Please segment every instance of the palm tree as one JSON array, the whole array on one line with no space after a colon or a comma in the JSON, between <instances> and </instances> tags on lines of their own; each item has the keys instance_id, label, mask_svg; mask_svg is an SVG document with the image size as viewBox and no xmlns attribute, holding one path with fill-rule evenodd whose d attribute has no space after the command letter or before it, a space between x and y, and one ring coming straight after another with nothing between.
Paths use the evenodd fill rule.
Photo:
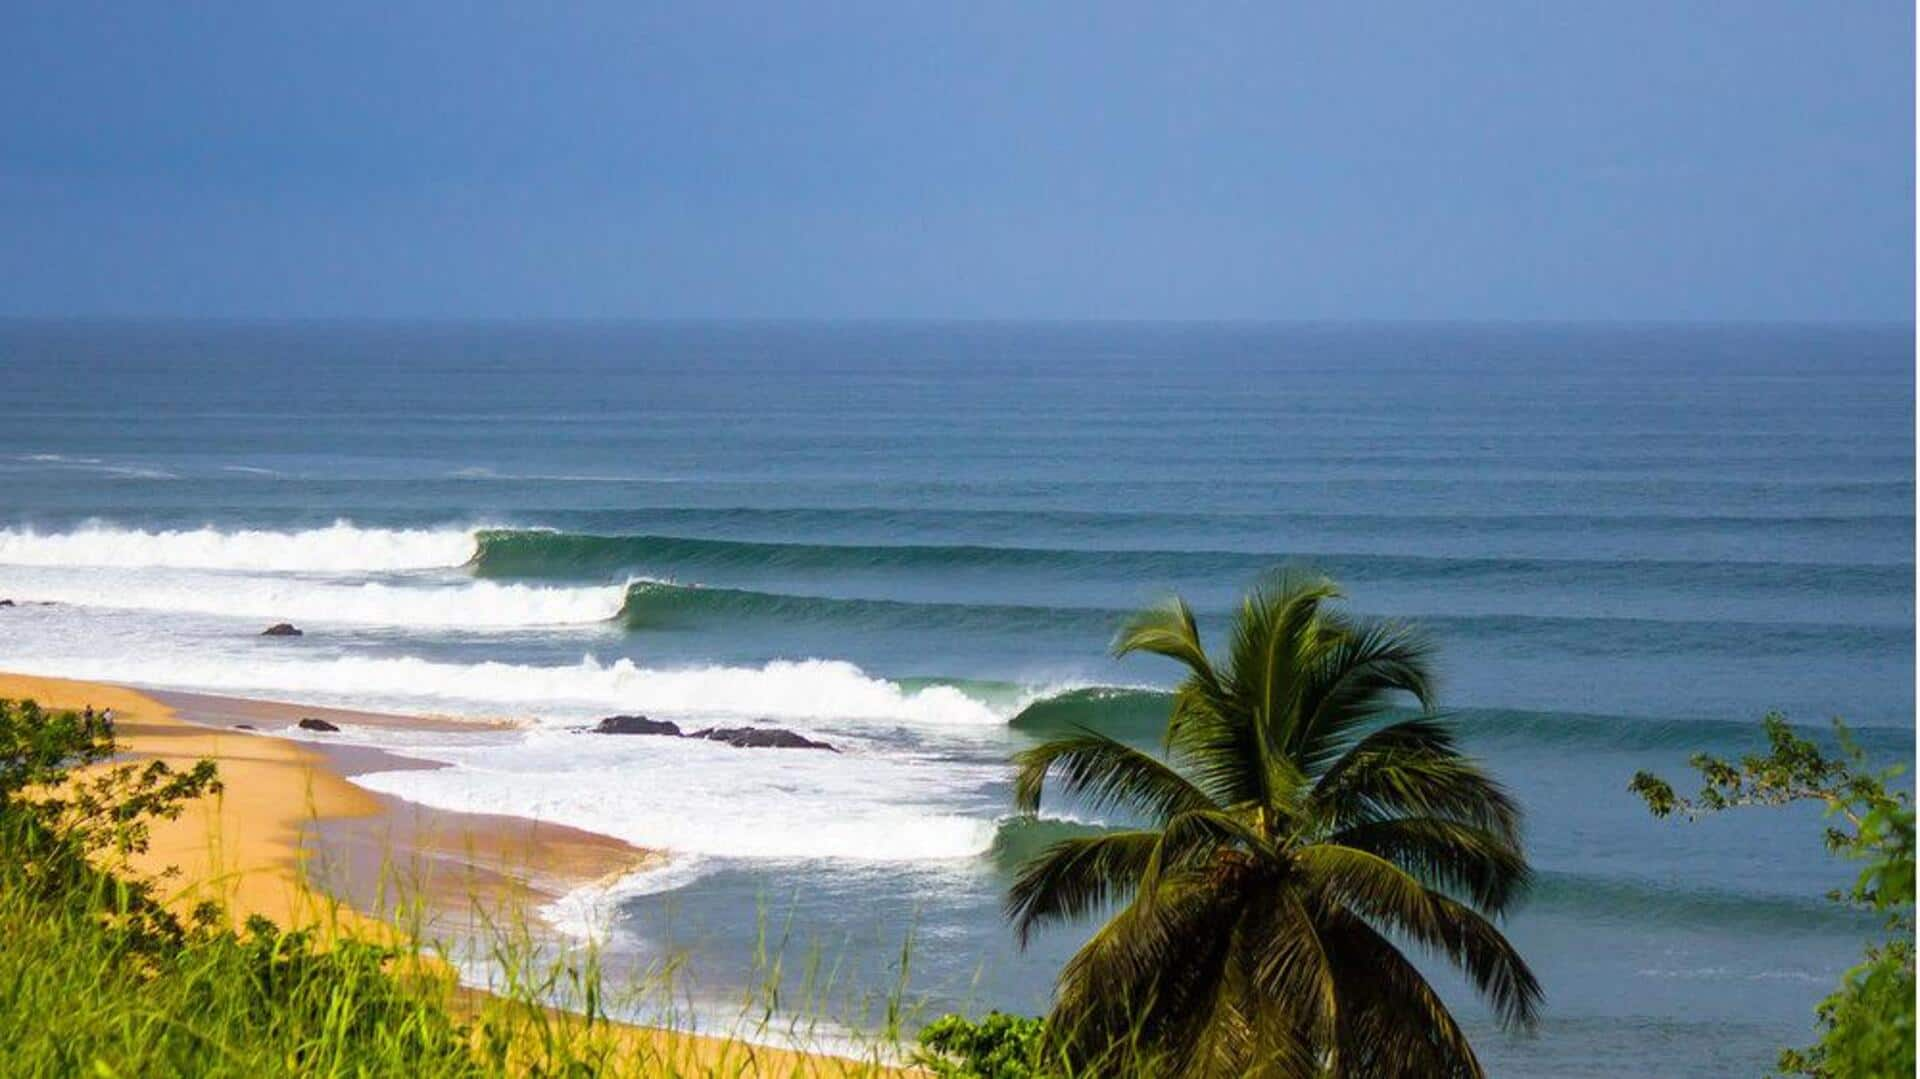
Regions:
<instances>
[{"instance_id":1,"label":"palm tree","mask_svg":"<svg viewBox=\"0 0 1920 1079\"><path fill-rule=\"evenodd\" d=\"M1188 670L1174 697L1162 759L1091 730L1041 744L1017 756L1016 808L1034 815L1048 779L1094 812L1121 811L1143 826L1056 843L1023 867L1006 900L1023 948L1036 928L1120 907L1063 968L1048 1025L1059 1050L1080 1063L1152 1060L1151 1071L1194 1075L1479 1076L1484 1072L1455 1018L1400 946L1410 943L1459 967L1507 1028L1531 1028L1543 995L1534 975L1494 923L1526 890L1530 873L1520 846L1520 809L1498 783L1456 749L1448 727L1434 715L1428 645L1400 624L1360 621L1328 609L1343 593L1328 579L1282 575L1251 592L1236 615L1225 665L1206 655L1191 610L1178 598L1136 616L1116 638L1115 654L1146 652L1173 658ZM1421 706L1420 716L1395 720L1390 712L1406 696Z\"/></svg>"}]
</instances>

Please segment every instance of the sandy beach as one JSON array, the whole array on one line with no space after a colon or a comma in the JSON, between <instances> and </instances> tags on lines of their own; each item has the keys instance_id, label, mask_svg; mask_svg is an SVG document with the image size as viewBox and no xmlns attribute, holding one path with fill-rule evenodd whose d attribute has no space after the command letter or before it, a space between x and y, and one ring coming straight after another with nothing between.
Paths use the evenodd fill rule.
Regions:
<instances>
[{"instance_id":1,"label":"sandy beach","mask_svg":"<svg viewBox=\"0 0 1920 1079\"><path fill-rule=\"evenodd\" d=\"M155 822L151 848L135 860L132 869L153 878L172 867L161 888L169 903L182 912L209 898L221 901L236 924L257 913L285 926L309 926L336 917L358 919L382 885L400 901L418 900L438 915L458 911L474 900L496 902L517 891L531 910L577 886L643 867L653 856L623 842L577 829L512 817L442 812L363 790L346 778L361 772L433 765L350 745L328 746L263 733L310 717L336 723L446 727L440 721L189 694L151 694L104 684L0 674L0 697L35 699L49 708L113 709L120 744L129 756L186 767L203 757L217 761L224 790L188 807L177 820Z\"/></svg>"},{"instance_id":2,"label":"sandy beach","mask_svg":"<svg viewBox=\"0 0 1920 1079\"><path fill-rule=\"evenodd\" d=\"M184 693L145 692L103 683L0 673L0 698L34 700L51 709L111 709L125 759L159 759L182 769L203 758L217 762L223 790L189 805L176 820L153 822L151 847L124 868L157 883L160 895L181 914L207 899L220 901L235 926L258 914L283 926L377 938L444 939L478 923L537 924L540 907L576 888L612 880L664 857L593 832L514 817L446 812L363 790L347 778L364 772L436 765L366 748L278 737L270 733L308 717L337 723L448 728L447 721ZM849 1060L688 1034L616 1025L615 1039L675 1072L738 1075L844 1075L869 1073ZM403 934L393 918L415 919Z\"/></svg>"}]
</instances>

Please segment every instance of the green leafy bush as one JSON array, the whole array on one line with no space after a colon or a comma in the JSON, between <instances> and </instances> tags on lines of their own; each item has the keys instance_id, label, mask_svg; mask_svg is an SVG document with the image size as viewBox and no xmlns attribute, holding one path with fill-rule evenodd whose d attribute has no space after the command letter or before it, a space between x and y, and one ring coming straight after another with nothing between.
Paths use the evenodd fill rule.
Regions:
<instances>
[{"instance_id":1,"label":"green leafy bush","mask_svg":"<svg viewBox=\"0 0 1920 1079\"><path fill-rule=\"evenodd\" d=\"M929 1024L918 1033L919 1047L913 1062L944 1079L1040 1079L1058 1074L1043 1067L1045 1024L1038 1018L993 1012L976 1022L959 1015L947 1015Z\"/></svg>"}]
</instances>

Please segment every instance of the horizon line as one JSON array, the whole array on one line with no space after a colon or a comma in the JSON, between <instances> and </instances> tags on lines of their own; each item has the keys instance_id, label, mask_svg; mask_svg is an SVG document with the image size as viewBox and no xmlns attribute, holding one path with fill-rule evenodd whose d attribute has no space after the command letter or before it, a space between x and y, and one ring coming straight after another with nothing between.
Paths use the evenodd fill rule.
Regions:
<instances>
[{"instance_id":1,"label":"horizon line","mask_svg":"<svg viewBox=\"0 0 1920 1079\"><path fill-rule=\"evenodd\" d=\"M0 313L0 324L77 324L259 326L341 325L390 326L660 326L727 325L800 326L890 325L1033 326L1178 326L1315 327L1400 326L1419 327L1559 327L1622 328L1845 327L1916 328L1916 316L1868 318L1848 317L1757 318L1401 317L1085 317L1066 316L826 315L813 316L725 315L300 315L278 314L244 315L50 314Z\"/></svg>"}]
</instances>

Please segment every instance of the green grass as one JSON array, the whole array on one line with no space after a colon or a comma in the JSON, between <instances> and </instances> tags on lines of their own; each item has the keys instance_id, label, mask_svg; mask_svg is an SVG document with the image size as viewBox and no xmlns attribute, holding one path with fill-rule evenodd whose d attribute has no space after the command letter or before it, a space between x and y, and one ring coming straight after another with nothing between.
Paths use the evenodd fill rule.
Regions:
<instances>
[{"instance_id":1,"label":"green grass","mask_svg":"<svg viewBox=\"0 0 1920 1079\"><path fill-rule=\"evenodd\" d=\"M483 1062L470 1050L467 1033L445 1009L389 972L383 952L348 940L321 952L309 940L257 924L249 933L201 932L161 946L137 946L110 921L119 909L111 882L83 882L65 895L49 896L20 887L18 864L9 858L0 887L0 1061L8 1074L58 1076L397 1074L460 1076L484 1074Z\"/></svg>"}]
</instances>

